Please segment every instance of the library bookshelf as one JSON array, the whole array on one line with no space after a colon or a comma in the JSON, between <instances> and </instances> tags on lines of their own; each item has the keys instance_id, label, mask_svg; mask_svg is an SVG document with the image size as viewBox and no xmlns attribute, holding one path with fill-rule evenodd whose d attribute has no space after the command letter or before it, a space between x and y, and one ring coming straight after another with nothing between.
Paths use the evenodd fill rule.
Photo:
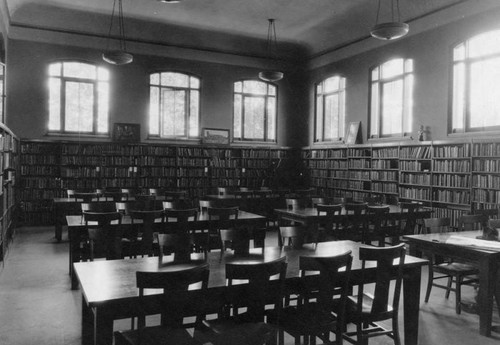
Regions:
<instances>
[{"instance_id":1,"label":"library bookshelf","mask_svg":"<svg viewBox=\"0 0 500 345\"><path fill-rule=\"evenodd\" d=\"M276 177L278 168L287 160L294 159L291 148L263 147L182 145L166 144L94 142L22 140L20 144L21 156L21 181L22 219L25 224L54 225L53 212L53 198L65 196L66 189L93 190L100 188L127 188L145 192L150 188L158 188L174 190L185 190L192 200L211 193L218 187L242 187L257 188L261 186L274 186L282 180Z\"/></svg>"},{"instance_id":2,"label":"library bookshelf","mask_svg":"<svg viewBox=\"0 0 500 345\"><path fill-rule=\"evenodd\" d=\"M2 187L0 199L0 206L1 214L0 225L0 239L1 243L0 248L0 261L3 261L7 252L8 246L13 237L18 215L18 211L17 178L19 163L19 140L9 128L0 123L0 166L2 170L2 174L0 174L0 180Z\"/></svg>"},{"instance_id":3,"label":"library bookshelf","mask_svg":"<svg viewBox=\"0 0 500 345\"><path fill-rule=\"evenodd\" d=\"M436 217L449 217L454 220L461 214L473 212L478 209L491 208L498 208L500 200L500 140L492 138L488 139L454 140L418 142L402 141L403 142L366 145L338 145L330 147L307 147L302 149L301 156L310 176L310 186L316 189L318 193L327 196L350 197L358 202L368 197L378 196L387 203L395 203L399 201L417 201L428 207L432 208Z\"/></svg>"}]
</instances>

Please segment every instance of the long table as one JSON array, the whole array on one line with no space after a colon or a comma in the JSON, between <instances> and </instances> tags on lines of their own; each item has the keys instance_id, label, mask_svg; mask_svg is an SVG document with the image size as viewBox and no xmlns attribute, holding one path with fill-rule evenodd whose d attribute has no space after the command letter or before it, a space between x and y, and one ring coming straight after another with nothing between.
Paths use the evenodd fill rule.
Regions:
<instances>
[{"instance_id":1,"label":"long table","mask_svg":"<svg viewBox=\"0 0 500 345\"><path fill-rule=\"evenodd\" d=\"M274 211L278 218L280 224L282 224L284 220L300 223L311 229L319 224L323 220L325 219L326 215L319 215L317 208L306 207L308 208L280 209L275 209ZM398 205L388 205L390 209L386 219L397 221L401 219L405 214ZM415 216L418 218L426 218L431 216L433 210L423 207L415 211ZM346 222L348 218L354 216L347 214L345 209L343 208L340 215L335 216L337 221L342 224ZM361 214L354 217L368 219L369 214Z\"/></svg>"},{"instance_id":2,"label":"long table","mask_svg":"<svg viewBox=\"0 0 500 345\"><path fill-rule=\"evenodd\" d=\"M86 228L81 215L71 215L66 217L66 221L68 226L69 248L69 271L72 283L72 289L75 289L79 286L73 269L73 264L80 261L81 256L80 241L82 234L85 236ZM240 210L235 224L239 226L266 227L266 217ZM188 223L190 230L208 229L209 225L209 217L207 212L200 212L195 220L191 219ZM129 226L132 224L132 220L130 216L123 216L121 226ZM134 222L138 223L141 221L137 220ZM111 224L117 224L116 221Z\"/></svg>"},{"instance_id":3,"label":"long table","mask_svg":"<svg viewBox=\"0 0 500 345\"><path fill-rule=\"evenodd\" d=\"M465 231L461 232L454 232L404 236L410 246L410 254L420 256L424 251L445 257L472 264L479 268L479 284L480 286L477 299L479 315L479 334L486 336L491 336L492 327L493 297L495 296L499 305L500 303L500 284L498 274L498 270L500 262L500 250L490 250L471 244L467 245L467 239L475 240L477 236L483 235L481 231ZM486 246L489 243L484 241Z\"/></svg>"},{"instance_id":4,"label":"long table","mask_svg":"<svg viewBox=\"0 0 500 345\"><path fill-rule=\"evenodd\" d=\"M113 320L135 316L138 298L135 275L135 271L154 271L168 269L168 265L159 267L157 257L75 263L74 267L82 292L82 345L112 344ZM299 265L299 257L303 255L314 255L321 256L338 255L351 249L353 256L351 283L356 286L361 280L361 262L358 255L361 244L350 241L335 241L304 245L300 250L286 247L267 247L250 250L250 257L237 257L228 253L220 261L220 252L209 252L207 259L210 269L210 275L207 294L201 296L198 290L188 291L185 296L196 306L202 306L206 312L215 312L229 290L236 287L226 287L225 276L225 263L233 260L255 261L269 261L286 255L288 266L286 276L286 283L292 290L300 278ZM427 260L406 255L404 266L403 301L404 314L404 345L418 345L421 266L428 264ZM375 282L376 269L373 265L365 268L364 276L367 282ZM146 304L150 313L158 313L158 304L154 302L160 295L150 295L151 303ZM186 310L186 316L194 315L194 310ZM395 268L393 275L397 273Z\"/></svg>"}]
</instances>

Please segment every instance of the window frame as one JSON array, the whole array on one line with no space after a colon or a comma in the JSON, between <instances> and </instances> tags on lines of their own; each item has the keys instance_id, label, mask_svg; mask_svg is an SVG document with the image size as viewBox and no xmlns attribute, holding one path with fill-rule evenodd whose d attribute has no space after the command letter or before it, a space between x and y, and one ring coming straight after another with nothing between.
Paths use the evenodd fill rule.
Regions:
<instances>
[{"instance_id":1,"label":"window frame","mask_svg":"<svg viewBox=\"0 0 500 345\"><path fill-rule=\"evenodd\" d=\"M411 136L413 121L413 99L415 75L414 70L414 59L402 57L393 57L369 69L369 76L368 131L368 140L404 138L408 138ZM402 108L401 131L397 133L382 134L382 124L383 99L384 95L383 90L383 86L398 80L402 80ZM382 77L382 70L383 66L397 60L402 60L403 66L403 73L388 77ZM374 84L378 84L377 104L374 104ZM373 134L373 124L375 122L378 124L377 133ZM378 68L378 78L374 81L373 74ZM374 122L373 116L378 116ZM374 108L378 109L374 115ZM409 64L412 68L407 68Z\"/></svg>"},{"instance_id":2,"label":"window frame","mask_svg":"<svg viewBox=\"0 0 500 345\"><path fill-rule=\"evenodd\" d=\"M330 143L342 141L345 137L346 121L346 85L347 81L345 76L341 74L334 74L314 84L314 135L314 143ZM334 95L339 95L339 107L338 105L339 114L342 117L337 124L337 137L333 136L329 139L325 139L325 105L327 97ZM328 92L324 91L327 80L334 78L339 78L339 86L336 90ZM322 133L320 139L318 135L318 98L321 97L322 107L322 112L321 116L322 124ZM318 88L322 83L322 92L320 96L318 93ZM343 131L338 125L342 121L343 123Z\"/></svg>"},{"instance_id":3,"label":"window frame","mask_svg":"<svg viewBox=\"0 0 500 345\"><path fill-rule=\"evenodd\" d=\"M256 143L260 142L268 144L277 143L278 137L278 96L279 88L275 83L262 81L263 80L250 78L251 79L241 79L233 82L233 100L232 119L233 141L240 142L252 142ZM260 98L264 98L264 114L263 118L264 126L264 138L262 139L245 138L244 132L245 106L245 94L247 97ZM260 94L244 93L244 86L245 82L258 82L266 85L266 94ZM274 139L269 139L268 130L269 99L274 98L275 105L274 108ZM241 137L235 137L235 127L236 103L235 99L237 94L241 96L241 107L240 111L241 117L241 127L240 129ZM242 83L241 92L235 91L237 83ZM269 87L274 87L275 92L274 95L270 94Z\"/></svg>"},{"instance_id":4,"label":"window frame","mask_svg":"<svg viewBox=\"0 0 500 345\"><path fill-rule=\"evenodd\" d=\"M148 113L148 138L152 139L169 140L199 140L201 137L201 112L202 78L195 74L177 70L162 70L151 71L148 75L149 79L148 84L149 88ZM188 110L184 115L185 131L186 135L162 135L162 124L163 126L161 109L162 105L162 95L164 90L179 91L185 91L185 104L184 108ZM161 77L162 73L172 73L184 75L188 78L189 87L170 86L162 85L161 82ZM191 99L191 90L197 90L198 94L197 135L194 136L190 135ZM151 128L151 108L152 104L151 99L151 92L153 87L158 87L158 102L157 106L158 126L158 134L152 133ZM151 77L155 74L159 74L159 84L151 84ZM198 88L191 87L191 78L195 78L198 82Z\"/></svg>"},{"instance_id":5,"label":"window frame","mask_svg":"<svg viewBox=\"0 0 500 345\"><path fill-rule=\"evenodd\" d=\"M47 111L48 117L47 126L49 134L62 135L85 135L99 137L109 137L111 132L110 127L111 123L110 114L110 104L111 74L109 69L97 63L90 61L74 59L50 61L47 70L47 77L48 107ZM88 131L76 130L78 131L65 130L67 118L66 109L66 84L71 82L81 84L91 84L93 88L92 92L93 96L92 111L92 130ZM59 93L59 118L60 130L49 129L50 119L50 92L51 94L50 81L51 78L57 78L60 80ZM64 70L63 68L65 63L77 63L92 66L95 70L95 78L68 77L63 75ZM99 83L103 82L107 83L107 93L108 97L107 104L107 114L106 119L107 125L107 129L104 133L99 131ZM56 64L60 64L61 73L56 76L50 74L50 68ZM101 80L99 76L99 69L105 70L108 76L106 80Z\"/></svg>"},{"instance_id":6,"label":"window frame","mask_svg":"<svg viewBox=\"0 0 500 345\"><path fill-rule=\"evenodd\" d=\"M461 40L450 47L450 57L449 100L449 110L448 133L452 135L465 135L469 134L478 135L482 133L489 135L500 132L500 125L496 125L479 127L471 127L471 123L472 119L471 114L471 66L475 63L488 61L496 58L500 58L500 51L495 53L489 53L475 57L469 57L470 52L469 45L475 39L485 35L497 33L500 38L500 29L493 29L478 33L465 39ZM463 92L461 95L463 98L462 128L456 128L454 122L455 114L454 110L455 102L455 81L457 77L455 74L455 67L459 64L464 64L464 77ZM464 47L464 57L455 59L455 52L462 44Z\"/></svg>"}]
</instances>

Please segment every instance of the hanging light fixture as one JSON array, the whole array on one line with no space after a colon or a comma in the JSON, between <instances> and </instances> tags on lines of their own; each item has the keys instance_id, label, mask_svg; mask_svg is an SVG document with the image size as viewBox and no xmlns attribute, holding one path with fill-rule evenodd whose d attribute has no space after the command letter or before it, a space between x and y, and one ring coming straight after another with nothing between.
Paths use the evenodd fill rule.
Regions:
<instances>
[{"instance_id":1,"label":"hanging light fixture","mask_svg":"<svg viewBox=\"0 0 500 345\"><path fill-rule=\"evenodd\" d=\"M379 0L378 5L376 24L370 32L371 36L378 39L383 40L393 40L404 36L408 33L409 29L409 25L405 23L400 21L399 0L391 0L391 21L387 22L379 23L379 18L382 0Z\"/></svg>"},{"instance_id":2,"label":"hanging light fixture","mask_svg":"<svg viewBox=\"0 0 500 345\"><path fill-rule=\"evenodd\" d=\"M103 60L111 64L118 65L122 65L130 63L133 61L133 56L129 53L126 52L125 32L124 23L123 13L122 0L114 0L113 7L108 35L107 46L107 51L102 54ZM119 49L115 50L110 50L110 44L112 39L111 34L115 18L118 22L119 40ZM118 9L118 15L116 19L115 13L116 9Z\"/></svg>"},{"instance_id":3,"label":"hanging light fixture","mask_svg":"<svg viewBox=\"0 0 500 345\"><path fill-rule=\"evenodd\" d=\"M276 59L277 48L277 44L275 24L275 19L268 19L269 25L268 24L267 45L267 52L270 59ZM281 80L284 76L283 72L272 70L267 70L265 71L259 72L259 77L261 80L273 82Z\"/></svg>"}]
</instances>

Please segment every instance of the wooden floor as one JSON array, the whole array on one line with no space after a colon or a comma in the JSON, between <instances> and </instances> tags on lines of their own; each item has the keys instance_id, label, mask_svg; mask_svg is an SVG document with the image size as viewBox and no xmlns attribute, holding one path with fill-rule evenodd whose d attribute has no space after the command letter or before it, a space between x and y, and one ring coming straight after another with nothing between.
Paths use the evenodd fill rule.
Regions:
<instances>
[{"instance_id":1,"label":"wooden floor","mask_svg":"<svg viewBox=\"0 0 500 345\"><path fill-rule=\"evenodd\" d=\"M65 234L61 243L54 241L52 228L42 227L19 228L5 261L0 268L0 345L78 345L82 342L80 337L81 309L81 292L70 290L70 281L68 273L68 245ZM464 313L455 315L453 295L448 301L444 297L444 290L435 289L428 304L423 302L424 289L422 289L419 345L455 345L459 344L496 345L500 344L500 333L494 333L492 338L478 336L478 316ZM383 337L369 341L371 345L393 344L389 338ZM115 329L126 329L129 325L129 320L115 322ZM473 289L464 287L464 299L472 299L474 295ZM267 246L276 244L276 234L271 232L266 241ZM500 317L495 306L494 313L494 325L500 329ZM426 271L424 271L422 282L424 288L426 283ZM292 338L287 344L293 344Z\"/></svg>"}]
</instances>

